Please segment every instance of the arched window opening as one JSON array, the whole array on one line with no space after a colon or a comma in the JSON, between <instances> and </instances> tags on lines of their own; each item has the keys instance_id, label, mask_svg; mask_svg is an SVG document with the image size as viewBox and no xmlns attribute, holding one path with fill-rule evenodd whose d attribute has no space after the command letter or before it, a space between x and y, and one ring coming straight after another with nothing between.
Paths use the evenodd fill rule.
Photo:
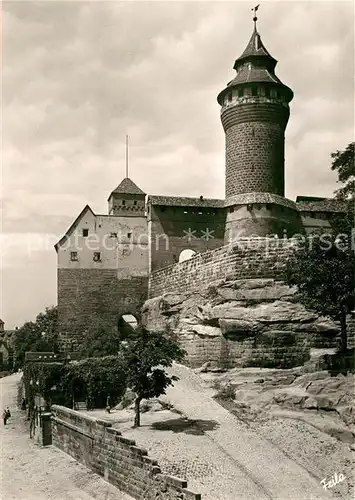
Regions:
<instances>
[{"instance_id":1,"label":"arched window opening","mask_svg":"<svg viewBox=\"0 0 355 500\"><path fill-rule=\"evenodd\" d=\"M179 256L179 262L183 262L189 259L195 255L196 253L196 252L190 249L186 249L182 251Z\"/></svg>"}]
</instances>

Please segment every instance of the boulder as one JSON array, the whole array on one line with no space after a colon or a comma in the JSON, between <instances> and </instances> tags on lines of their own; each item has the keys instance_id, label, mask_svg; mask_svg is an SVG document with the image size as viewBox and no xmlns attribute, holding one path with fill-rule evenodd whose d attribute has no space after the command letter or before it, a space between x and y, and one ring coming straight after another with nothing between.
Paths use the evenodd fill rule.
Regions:
<instances>
[{"instance_id":1,"label":"boulder","mask_svg":"<svg viewBox=\"0 0 355 500\"><path fill-rule=\"evenodd\" d=\"M255 335L255 333L261 330L262 326L261 324L255 321L251 321L244 319L219 319L220 330L225 337L231 340L235 340L250 335Z\"/></svg>"},{"instance_id":2,"label":"boulder","mask_svg":"<svg viewBox=\"0 0 355 500\"><path fill-rule=\"evenodd\" d=\"M221 337L222 333L220 328L206 325L204 325L197 324L192 327L191 326L192 333L193 332L202 337Z\"/></svg>"},{"instance_id":3,"label":"boulder","mask_svg":"<svg viewBox=\"0 0 355 500\"><path fill-rule=\"evenodd\" d=\"M281 322L288 322L292 323L297 322L306 322L315 320L318 317L313 313L306 310L302 304L279 300L269 303L261 303L249 307L245 306L241 306L233 301L213 307L209 312L209 318L230 319L237 319L271 324Z\"/></svg>"}]
</instances>

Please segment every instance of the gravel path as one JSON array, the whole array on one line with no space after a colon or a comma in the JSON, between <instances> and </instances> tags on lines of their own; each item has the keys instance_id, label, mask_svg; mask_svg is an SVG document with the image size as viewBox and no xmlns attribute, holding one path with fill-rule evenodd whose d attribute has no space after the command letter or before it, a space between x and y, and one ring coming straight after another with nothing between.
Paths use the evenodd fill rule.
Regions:
<instances>
[{"instance_id":1,"label":"gravel path","mask_svg":"<svg viewBox=\"0 0 355 500\"><path fill-rule=\"evenodd\" d=\"M226 496L220 498L233 500L240 498L254 500L270 499L275 500L318 500L332 498L311 475L301 466L287 456L270 442L264 440L210 397L211 391L205 387L200 378L192 370L180 365L175 365L171 370L172 374L176 375L181 379L175 385L167 390L167 399L179 410L190 419L214 422L218 424L213 429L205 431L206 441L209 440L208 453L214 449L216 456L224 455L234 467L234 474L239 475L239 479L235 484L232 496ZM201 448L203 458L212 464L215 460L213 455L207 455L205 448ZM223 478L220 485L223 489ZM228 477L228 470L224 473Z\"/></svg>"},{"instance_id":2,"label":"gravel path","mask_svg":"<svg viewBox=\"0 0 355 500\"><path fill-rule=\"evenodd\" d=\"M277 434L272 431L272 440L267 440L267 423L264 432L264 438L257 432L231 414L210 397L216 392L209 389L193 371L176 364L171 372L181 378L174 386L168 389L166 397L158 399L171 403L181 414L164 411L143 413L141 417L141 428L132 429L133 411L123 410L113 412L109 415L99 411L94 413L99 417L109 418L114 426L120 429L124 436L134 439L138 445L147 449L151 458L157 459L163 471L187 480L190 489L202 494L202 500L324 500L334 497L322 488L319 479L311 475L308 470L277 446ZM288 430L284 427L280 433L280 440L284 440Z\"/></svg>"},{"instance_id":3,"label":"gravel path","mask_svg":"<svg viewBox=\"0 0 355 500\"><path fill-rule=\"evenodd\" d=\"M122 493L117 489L55 447L50 446L43 448L35 444L30 440L22 412L18 411L15 404L17 387L20 376L16 374L0 379L0 411L8 404L13 415L6 427L1 421L0 432L0 500L7 500L133 500L129 496Z\"/></svg>"}]
</instances>

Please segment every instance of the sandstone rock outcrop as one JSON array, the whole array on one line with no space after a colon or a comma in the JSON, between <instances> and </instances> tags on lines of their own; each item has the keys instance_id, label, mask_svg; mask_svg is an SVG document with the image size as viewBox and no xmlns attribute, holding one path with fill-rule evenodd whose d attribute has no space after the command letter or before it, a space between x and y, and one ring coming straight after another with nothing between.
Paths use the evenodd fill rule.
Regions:
<instances>
[{"instance_id":1,"label":"sandstone rock outcrop","mask_svg":"<svg viewBox=\"0 0 355 500\"><path fill-rule=\"evenodd\" d=\"M149 329L167 330L176 335L188 353L186 362L194 368L209 362L222 368L256 366L287 368L302 364L309 359L311 347L335 347L339 328L334 322L326 318L319 318L315 313L308 311L297 300L296 289L288 287L284 282L271 279L241 279L232 281L220 280L196 291L181 293L168 293L145 302L142 311L142 322Z\"/></svg>"}]
</instances>

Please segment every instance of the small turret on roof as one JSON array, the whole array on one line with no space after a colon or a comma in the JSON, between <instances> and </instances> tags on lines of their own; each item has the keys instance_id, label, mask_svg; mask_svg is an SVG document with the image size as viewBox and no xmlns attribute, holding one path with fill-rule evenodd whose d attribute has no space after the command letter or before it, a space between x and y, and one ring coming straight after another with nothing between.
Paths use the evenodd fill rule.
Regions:
<instances>
[{"instance_id":1,"label":"small turret on roof","mask_svg":"<svg viewBox=\"0 0 355 500\"><path fill-rule=\"evenodd\" d=\"M116 194L137 194L143 195L147 194L143 192L130 178L126 177L122 181L111 194L115 193Z\"/></svg>"},{"instance_id":2,"label":"small turret on roof","mask_svg":"<svg viewBox=\"0 0 355 500\"><path fill-rule=\"evenodd\" d=\"M126 176L114 191L112 191L108 199L109 209L109 215L115 215L140 217L145 215L145 198L146 194L129 178Z\"/></svg>"}]
</instances>

